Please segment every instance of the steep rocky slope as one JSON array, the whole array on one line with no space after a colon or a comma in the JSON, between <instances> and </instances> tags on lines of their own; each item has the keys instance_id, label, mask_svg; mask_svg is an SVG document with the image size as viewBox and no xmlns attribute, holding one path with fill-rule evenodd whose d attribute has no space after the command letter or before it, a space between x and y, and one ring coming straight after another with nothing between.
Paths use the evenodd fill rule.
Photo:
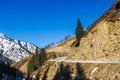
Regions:
<instances>
[{"instance_id":1,"label":"steep rocky slope","mask_svg":"<svg viewBox=\"0 0 120 80\"><path fill-rule=\"evenodd\" d=\"M32 77L32 80L120 80L120 68L119 70L120 64L108 64L110 63L106 64L90 63L69 63L61 62L63 63L59 62L58 63L52 62L48 62L50 63L47 63L34 72L31 77Z\"/></svg>"},{"instance_id":2,"label":"steep rocky slope","mask_svg":"<svg viewBox=\"0 0 120 80\"><path fill-rule=\"evenodd\" d=\"M119 59L120 57L120 0L117 1L117 2L113 4L111 8L107 11L96 21L86 30L86 34L85 35L82 39L80 43L80 48L79 46L76 52L75 57L78 59Z\"/></svg>"},{"instance_id":3,"label":"steep rocky slope","mask_svg":"<svg viewBox=\"0 0 120 80\"><path fill-rule=\"evenodd\" d=\"M61 56L65 56L67 60L71 60L71 63L70 61L68 62L64 59L65 60L60 60L63 59L59 57L59 60L57 59L50 60L45 63L43 63L45 64L35 71L33 72L31 76L33 80L120 80L120 69L119 71L120 63L120 21L120 0L117 0L108 11L107 11L97 20L85 31L85 35L83 37L80 42L80 46L79 47L75 47L76 41L75 37L73 37L60 43L55 45L51 47L46 49L47 54L49 55L50 53L61 54L67 53L68 54L64 55ZM92 63L85 62L85 60L89 60L88 61L92 60L95 62L96 60L96 63L90 62ZM100 63L97 61L101 60L103 63ZM84 62L79 62L80 60L84 60ZM108 62L104 63L105 60L107 61L108 59Z\"/></svg>"},{"instance_id":4,"label":"steep rocky slope","mask_svg":"<svg viewBox=\"0 0 120 80\"><path fill-rule=\"evenodd\" d=\"M68 59L79 59L77 60L81 59L86 60L86 59L90 60L97 59L119 59L120 57L120 0L118 0L112 5L113 6L109 9L97 20L89 27L87 28L89 29L85 30L85 34L81 40L80 42L80 46L78 47L73 46L75 45L75 41L76 41L75 37L73 37L54 46L47 49L46 51L49 52L57 52L61 53L65 52L70 54L66 55L68 56Z\"/></svg>"},{"instance_id":5,"label":"steep rocky slope","mask_svg":"<svg viewBox=\"0 0 120 80\"><path fill-rule=\"evenodd\" d=\"M68 61L69 59L74 61L75 60L118 60L119 62L120 54L120 0L117 0L108 11L107 11L97 20L85 31L85 34L83 38L81 39L79 48L74 46L76 40L75 37L74 37L63 42L47 49L46 51L49 52L64 52L68 53L67 57ZM51 62L48 63L33 73L34 74L36 75L36 78L48 80L65 80L63 79L69 80L119 80L120 78L120 69L119 71L120 64L118 63L81 63L63 62L63 66L64 64L65 68L61 67L61 64L62 62L53 61L53 63ZM80 69L79 73L75 72ZM76 66L79 65L79 67ZM65 75L66 74L68 75ZM35 79L35 76L34 77ZM67 76L67 79L66 78ZM77 79L76 78L77 76ZM69 79L70 78L72 79Z\"/></svg>"},{"instance_id":6,"label":"steep rocky slope","mask_svg":"<svg viewBox=\"0 0 120 80\"><path fill-rule=\"evenodd\" d=\"M34 45L30 43L17 40L12 39L5 35L1 33L0 34L0 54L1 54L11 60L17 62L23 58L29 55L30 55L30 54L35 52L37 47Z\"/></svg>"},{"instance_id":7,"label":"steep rocky slope","mask_svg":"<svg viewBox=\"0 0 120 80\"><path fill-rule=\"evenodd\" d=\"M76 59L80 60L78 59L87 60L85 59L89 60L102 59L119 59L120 55L120 0L118 0L112 5L113 6L109 9L98 19L89 27L87 28L89 29L85 30L85 34L81 40L80 42L80 46L78 47L73 46L75 45L75 41L76 41L75 37L72 37L72 38L60 43L61 44L58 44L52 47L47 49L46 51L49 52L63 52L70 53L66 56L68 56L68 59Z\"/></svg>"}]
</instances>

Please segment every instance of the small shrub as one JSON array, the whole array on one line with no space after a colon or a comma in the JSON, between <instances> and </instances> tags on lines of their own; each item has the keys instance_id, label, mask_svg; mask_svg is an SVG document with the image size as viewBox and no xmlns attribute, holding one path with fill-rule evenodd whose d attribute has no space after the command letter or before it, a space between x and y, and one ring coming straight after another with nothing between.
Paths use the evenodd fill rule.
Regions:
<instances>
[{"instance_id":1,"label":"small shrub","mask_svg":"<svg viewBox=\"0 0 120 80\"><path fill-rule=\"evenodd\" d=\"M54 59L58 57L54 54L56 53L53 54L53 59Z\"/></svg>"}]
</instances>

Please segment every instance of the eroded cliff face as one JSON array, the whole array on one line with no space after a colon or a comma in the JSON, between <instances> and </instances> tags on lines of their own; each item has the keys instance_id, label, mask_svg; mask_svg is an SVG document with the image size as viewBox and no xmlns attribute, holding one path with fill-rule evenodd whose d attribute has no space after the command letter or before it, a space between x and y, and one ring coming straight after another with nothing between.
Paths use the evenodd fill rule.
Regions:
<instances>
[{"instance_id":1,"label":"eroded cliff face","mask_svg":"<svg viewBox=\"0 0 120 80\"><path fill-rule=\"evenodd\" d=\"M81 39L80 44L80 46L75 50L71 53L71 54L73 53L75 57L75 58L80 59L85 59L83 60L89 59L87 60L92 59L92 60L97 59L119 59L120 57L120 1L119 1L115 3L114 3L111 8L107 11L106 11L104 15L103 15L89 27L86 31L86 32L85 36ZM74 53L73 52L75 52L76 51L75 55Z\"/></svg>"},{"instance_id":2,"label":"eroded cliff face","mask_svg":"<svg viewBox=\"0 0 120 80\"><path fill-rule=\"evenodd\" d=\"M82 39L80 43L80 47L78 47L78 49L76 53L77 53L76 55L78 56L75 56L80 58L78 59L108 59L106 58L111 59L119 59L120 57L120 21L118 20L114 22L104 20L102 21L96 25L96 27L88 33L89 34L82 38ZM79 56L79 55L83 55L84 56Z\"/></svg>"}]
</instances>

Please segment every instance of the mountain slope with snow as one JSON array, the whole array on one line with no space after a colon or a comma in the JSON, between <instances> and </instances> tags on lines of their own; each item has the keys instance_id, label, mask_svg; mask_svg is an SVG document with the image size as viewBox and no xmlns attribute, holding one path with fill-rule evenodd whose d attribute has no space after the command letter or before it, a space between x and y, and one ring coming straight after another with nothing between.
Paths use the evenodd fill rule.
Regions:
<instances>
[{"instance_id":1,"label":"mountain slope with snow","mask_svg":"<svg viewBox=\"0 0 120 80\"><path fill-rule=\"evenodd\" d=\"M35 52L37 47L34 45L30 43L17 40L12 39L5 35L1 33L0 34L0 54L1 54L6 57L15 62L17 62L21 60L23 58L29 55L30 55L30 54Z\"/></svg>"}]
</instances>

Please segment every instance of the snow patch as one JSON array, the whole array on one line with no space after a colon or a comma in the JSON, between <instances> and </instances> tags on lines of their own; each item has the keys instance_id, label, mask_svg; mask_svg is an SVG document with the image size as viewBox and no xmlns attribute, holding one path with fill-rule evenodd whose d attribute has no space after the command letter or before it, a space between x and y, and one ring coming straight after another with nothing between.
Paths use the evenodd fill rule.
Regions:
<instances>
[{"instance_id":1,"label":"snow patch","mask_svg":"<svg viewBox=\"0 0 120 80\"><path fill-rule=\"evenodd\" d=\"M92 73L96 72L96 71L98 68L99 67L95 67L92 71Z\"/></svg>"},{"instance_id":2,"label":"snow patch","mask_svg":"<svg viewBox=\"0 0 120 80\"><path fill-rule=\"evenodd\" d=\"M92 79L92 76L88 77L91 79Z\"/></svg>"}]
</instances>

